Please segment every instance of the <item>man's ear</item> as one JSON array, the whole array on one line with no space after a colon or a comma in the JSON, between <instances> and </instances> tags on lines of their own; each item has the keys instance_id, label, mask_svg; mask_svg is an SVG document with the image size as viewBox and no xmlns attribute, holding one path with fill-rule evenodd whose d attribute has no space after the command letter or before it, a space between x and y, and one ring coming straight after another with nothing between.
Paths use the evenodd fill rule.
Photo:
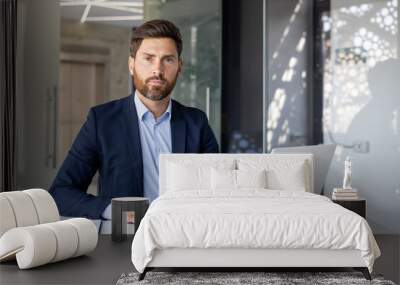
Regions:
<instances>
[{"instance_id":1,"label":"man's ear","mask_svg":"<svg viewBox=\"0 0 400 285\"><path fill-rule=\"evenodd\" d=\"M129 56L128 61L128 65L129 71L132 77L133 75L134 77L134 61L135 59L131 56Z\"/></svg>"},{"instance_id":2,"label":"man's ear","mask_svg":"<svg viewBox=\"0 0 400 285\"><path fill-rule=\"evenodd\" d=\"M178 74L181 74L183 69L183 60L181 59L179 59L178 68Z\"/></svg>"}]
</instances>

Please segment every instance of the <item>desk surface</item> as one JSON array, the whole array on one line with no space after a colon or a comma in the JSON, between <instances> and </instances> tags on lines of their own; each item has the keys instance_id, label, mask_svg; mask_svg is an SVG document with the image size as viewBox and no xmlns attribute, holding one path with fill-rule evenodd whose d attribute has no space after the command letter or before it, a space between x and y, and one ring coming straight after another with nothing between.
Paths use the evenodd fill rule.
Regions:
<instances>
[{"instance_id":1,"label":"desk surface","mask_svg":"<svg viewBox=\"0 0 400 285\"><path fill-rule=\"evenodd\" d=\"M123 242L111 242L111 235L100 235L98 244L95 250L87 255L41 266L36 268L25 270L19 270L16 261L9 262L0 264L0 285L17 284L115 284L122 273L135 271L130 256L132 238Z\"/></svg>"}]
</instances>

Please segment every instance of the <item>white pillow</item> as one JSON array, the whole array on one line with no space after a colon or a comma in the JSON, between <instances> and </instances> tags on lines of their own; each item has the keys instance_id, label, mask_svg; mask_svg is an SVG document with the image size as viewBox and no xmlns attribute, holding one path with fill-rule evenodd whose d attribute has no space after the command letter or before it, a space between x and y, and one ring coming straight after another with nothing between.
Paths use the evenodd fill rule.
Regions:
<instances>
[{"instance_id":1,"label":"white pillow","mask_svg":"<svg viewBox=\"0 0 400 285\"><path fill-rule=\"evenodd\" d=\"M216 169L212 168L211 171L211 188L214 190L224 189L227 190L236 190L242 188L266 188L267 184L266 175L265 169L259 170L232 170Z\"/></svg>"},{"instance_id":2,"label":"white pillow","mask_svg":"<svg viewBox=\"0 0 400 285\"><path fill-rule=\"evenodd\" d=\"M237 188L267 188L267 172L264 168L260 170L236 170L236 174Z\"/></svg>"},{"instance_id":3,"label":"white pillow","mask_svg":"<svg viewBox=\"0 0 400 285\"><path fill-rule=\"evenodd\" d=\"M232 190L236 189L236 170L232 170L218 169L212 168L211 171L211 188L212 190L225 189Z\"/></svg>"},{"instance_id":4,"label":"white pillow","mask_svg":"<svg viewBox=\"0 0 400 285\"><path fill-rule=\"evenodd\" d=\"M198 189L206 189L210 188L210 167L195 167L197 166L188 167L181 164L171 163L170 162L168 172L169 172L168 183L168 188L172 191L180 191Z\"/></svg>"},{"instance_id":5,"label":"white pillow","mask_svg":"<svg viewBox=\"0 0 400 285\"><path fill-rule=\"evenodd\" d=\"M268 174L269 187L272 189L283 190L306 191L307 187L307 183L305 171L305 162L300 162L302 163L298 163L291 165L294 167L287 169L282 170L274 169L273 171L269 171Z\"/></svg>"},{"instance_id":6,"label":"white pillow","mask_svg":"<svg viewBox=\"0 0 400 285\"><path fill-rule=\"evenodd\" d=\"M267 177L267 189L278 190L305 191L309 189L308 170L305 160L281 159L238 159L238 166L239 170L259 170L266 169Z\"/></svg>"},{"instance_id":7,"label":"white pillow","mask_svg":"<svg viewBox=\"0 0 400 285\"><path fill-rule=\"evenodd\" d=\"M197 190L211 190L211 168L222 169L235 169L235 160L220 160L216 161L187 159L180 159L182 160L169 161L167 165L167 191L174 191Z\"/></svg>"}]
</instances>

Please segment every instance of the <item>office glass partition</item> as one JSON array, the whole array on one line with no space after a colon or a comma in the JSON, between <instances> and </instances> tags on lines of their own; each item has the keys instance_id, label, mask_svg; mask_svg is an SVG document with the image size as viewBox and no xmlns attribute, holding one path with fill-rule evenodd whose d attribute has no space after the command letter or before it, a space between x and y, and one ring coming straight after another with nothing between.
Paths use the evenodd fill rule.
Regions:
<instances>
[{"instance_id":1,"label":"office glass partition","mask_svg":"<svg viewBox=\"0 0 400 285\"><path fill-rule=\"evenodd\" d=\"M312 17L313 5L312 1L279 1L265 0L265 35L264 45L265 59L264 76L265 80L264 95L264 146L265 152L269 152L274 147L306 145L312 142L312 129L311 125L313 96L312 89L312 51L313 39L312 35L313 29Z\"/></svg>"},{"instance_id":2,"label":"office glass partition","mask_svg":"<svg viewBox=\"0 0 400 285\"><path fill-rule=\"evenodd\" d=\"M353 185L368 202L367 218L375 233L400 233L400 224L397 219L400 215L400 182L394 169L400 169L400 98L398 92L400 85L398 78L400 73L398 22L399 6L398 0L367 1L329 0L330 10L320 14L320 19L323 27L321 31L323 61L322 73L323 87L323 128L324 142L339 144L325 188L329 194L342 178L343 172L343 161L349 155L353 162Z\"/></svg>"},{"instance_id":3,"label":"office glass partition","mask_svg":"<svg viewBox=\"0 0 400 285\"><path fill-rule=\"evenodd\" d=\"M183 64L183 71L179 79L173 92L173 98L185 105L195 107L204 111L208 117L212 128L218 141L220 141L221 90L221 62L222 26L221 0L206 0L202 1L188 0L144 0L144 21L160 18L170 20L178 26L181 32L183 40L183 50L182 54Z\"/></svg>"}]
</instances>

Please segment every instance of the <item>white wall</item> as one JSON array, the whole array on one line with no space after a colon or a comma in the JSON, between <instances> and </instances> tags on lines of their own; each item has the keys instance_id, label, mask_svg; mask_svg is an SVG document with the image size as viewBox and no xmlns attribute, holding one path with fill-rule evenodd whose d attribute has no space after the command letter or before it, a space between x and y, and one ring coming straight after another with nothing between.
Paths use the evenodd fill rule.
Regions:
<instances>
[{"instance_id":1,"label":"white wall","mask_svg":"<svg viewBox=\"0 0 400 285\"><path fill-rule=\"evenodd\" d=\"M332 163L325 187L326 194L330 196L333 187L340 187L343 179L343 160L349 155L353 161L353 186L359 190L360 195L367 199L367 219L375 233L400 233L400 70L398 24L398 0L389 1L331 0L332 29L331 34L331 56L325 63L327 67L324 77L324 143L337 142L346 146L339 146ZM359 140L370 146L368 152L358 152L352 145Z\"/></svg>"}]
</instances>

